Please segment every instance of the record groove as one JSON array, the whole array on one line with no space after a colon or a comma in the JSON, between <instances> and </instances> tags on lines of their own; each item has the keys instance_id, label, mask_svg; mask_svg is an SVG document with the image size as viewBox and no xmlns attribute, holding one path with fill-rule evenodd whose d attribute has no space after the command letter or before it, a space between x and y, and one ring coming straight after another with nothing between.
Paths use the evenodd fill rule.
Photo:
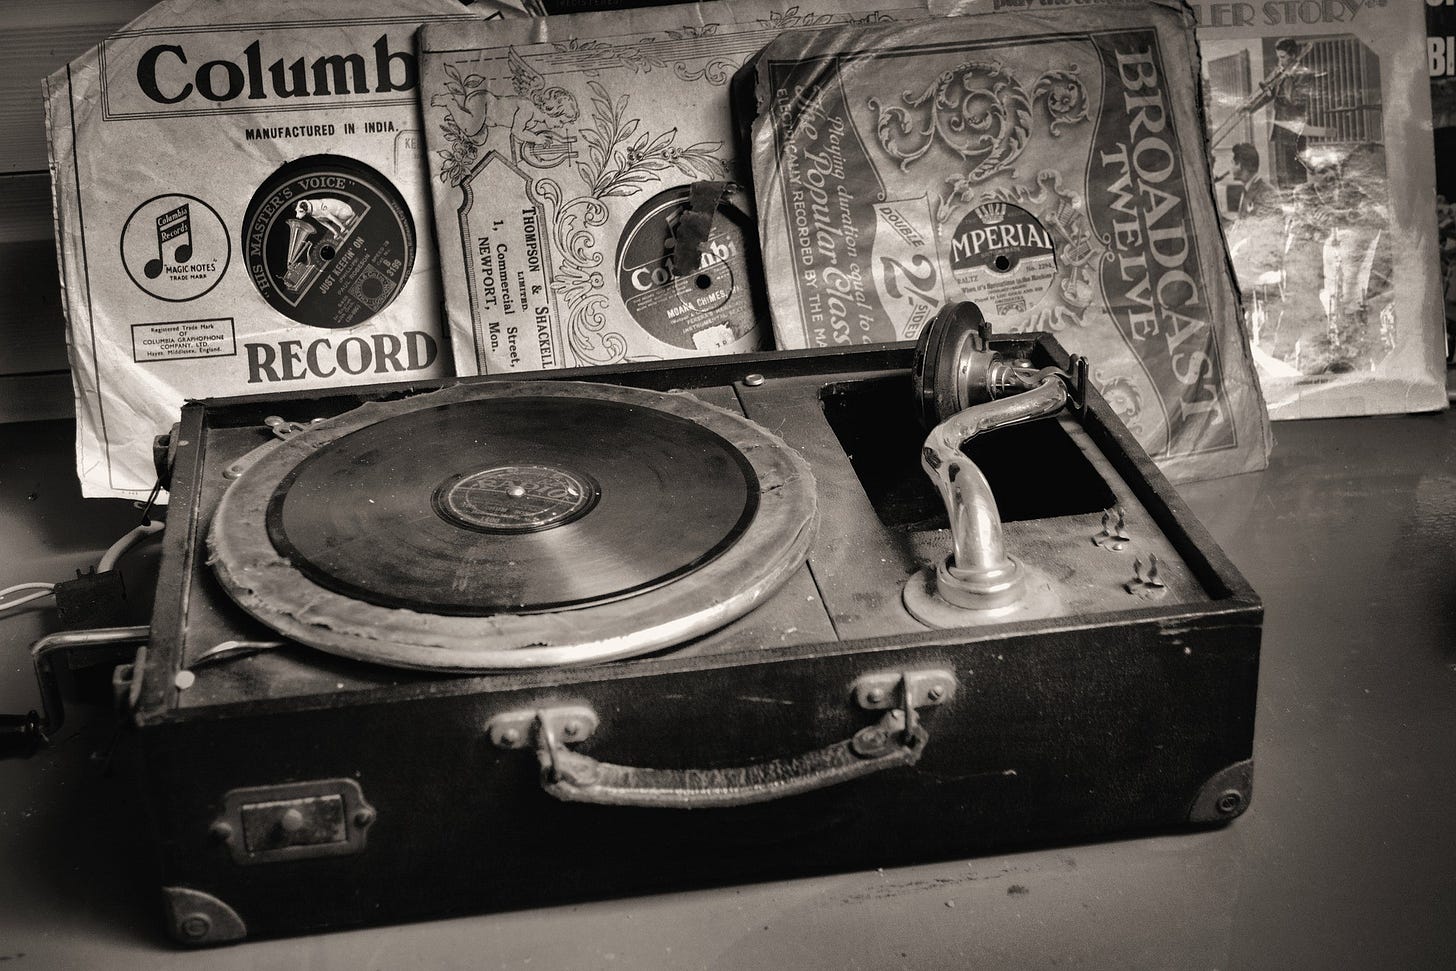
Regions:
<instances>
[{"instance_id":1,"label":"record groove","mask_svg":"<svg viewBox=\"0 0 1456 971\"><path fill-rule=\"evenodd\" d=\"M211 567L222 588L242 609L286 638L346 657L404 667L464 671L583 664L637 655L699 638L757 607L803 565L815 530L817 502L813 471L796 451L752 420L688 395L585 382L485 380L389 401L372 402L308 427L249 456L250 465L225 490L205 539ZM336 567L369 560L361 574ZM368 596L342 591L352 583ZM470 592L478 579L486 593Z\"/></svg>"},{"instance_id":2,"label":"record groove","mask_svg":"<svg viewBox=\"0 0 1456 971\"><path fill-rule=\"evenodd\" d=\"M271 542L299 571L324 587L373 604L451 614L533 613L600 603L641 592L690 573L725 550L746 528L758 506L758 481L742 454L719 435L683 418L647 408L589 398L511 397L446 404L378 422L342 437L304 459L282 480L269 502L266 523Z\"/></svg>"}]
</instances>

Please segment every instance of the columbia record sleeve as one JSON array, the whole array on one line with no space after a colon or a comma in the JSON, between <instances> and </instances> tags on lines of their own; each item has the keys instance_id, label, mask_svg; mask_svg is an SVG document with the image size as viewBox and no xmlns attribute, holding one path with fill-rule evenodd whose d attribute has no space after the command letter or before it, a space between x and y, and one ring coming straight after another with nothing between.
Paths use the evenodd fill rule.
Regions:
<instances>
[{"instance_id":1,"label":"columbia record sleeve","mask_svg":"<svg viewBox=\"0 0 1456 971\"><path fill-rule=\"evenodd\" d=\"M512 372L761 350L771 346L747 167L736 158L728 81L745 60L780 34L835 24L882 22L928 16L923 3L834 1L810 4L752 2L694 4L423 29L420 44L426 138L454 365L460 374ZM696 217L704 230L694 237L683 230ZM722 188L693 196L692 185Z\"/></svg>"},{"instance_id":2,"label":"columbia record sleeve","mask_svg":"<svg viewBox=\"0 0 1456 971\"><path fill-rule=\"evenodd\" d=\"M772 42L754 63L753 176L774 326L780 347L827 346L913 339L944 302L974 299L999 331L1050 330L1067 349L1090 358L1093 380L1167 475L1176 480L1209 477L1264 468L1271 441L1265 408L1249 357L1210 185L1197 92L1197 58L1190 15L1175 4L1151 3L1123 9L1016 4L1012 13L789 35Z\"/></svg>"},{"instance_id":3,"label":"columbia record sleeve","mask_svg":"<svg viewBox=\"0 0 1456 971\"><path fill-rule=\"evenodd\" d=\"M456 0L366 0L349 4L168 0L151 10L44 81L58 248L77 416L77 466L85 496L145 496L154 482L151 439L172 424L184 399L447 376L453 371L444 331L419 117L414 34L423 22L459 21L466 13ZM503 0L489 5L494 17L519 12Z\"/></svg>"}]
</instances>

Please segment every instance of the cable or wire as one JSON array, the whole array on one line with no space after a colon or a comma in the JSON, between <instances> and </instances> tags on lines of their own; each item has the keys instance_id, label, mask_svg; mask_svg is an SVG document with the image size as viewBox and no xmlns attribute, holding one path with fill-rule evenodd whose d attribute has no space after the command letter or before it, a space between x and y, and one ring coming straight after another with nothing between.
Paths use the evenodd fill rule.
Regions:
<instances>
[{"instance_id":1,"label":"cable or wire","mask_svg":"<svg viewBox=\"0 0 1456 971\"><path fill-rule=\"evenodd\" d=\"M0 605L0 610L6 610L13 609L32 602L49 596L53 596L53 591L40 591Z\"/></svg>"},{"instance_id":2,"label":"cable or wire","mask_svg":"<svg viewBox=\"0 0 1456 971\"><path fill-rule=\"evenodd\" d=\"M47 591L53 591L55 584L47 582L34 581L36 582L25 582L8 587L0 591L0 600L20 591L35 589Z\"/></svg>"},{"instance_id":3,"label":"cable or wire","mask_svg":"<svg viewBox=\"0 0 1456 971\"><path fill-rule=\"evenodd\" d=\"M106 572L114 568L117 560L133 546L147 536L160 532L164 527L165 523L158 521L144 523L134 528L124 535L109 547L100 559L97 568L97 572Z\"/></svg>"},{"instance_id":4,"label":"cable or wire","mask_svg":"<svg viewBox=\"0 0 1456 971\"><path fill-rule=\"evenodd\" d=\"M8 587L0 591L0 611L9 610L54 594L54 584L42 582L27 582ZM5 601L9 596L23 591L35 591L13 600Z\"/></svg>"},{"instance_id":5,"label":"cable or wire","mask_svg":"<svg viewBox=\"0 0 1456 971\"><path fill-rule=\"evenodd\" d=\"M148 521L130 530L107 549L97 564L97 572L103 573L112 570L121 556L147 536L160 532L164 527L165 523ZM0 612L11 610L54 594L55 583L32 581L13 585L0 590ZM5 599L26 591L31 592L12 600Z\"/></svg>"}]
</instances>

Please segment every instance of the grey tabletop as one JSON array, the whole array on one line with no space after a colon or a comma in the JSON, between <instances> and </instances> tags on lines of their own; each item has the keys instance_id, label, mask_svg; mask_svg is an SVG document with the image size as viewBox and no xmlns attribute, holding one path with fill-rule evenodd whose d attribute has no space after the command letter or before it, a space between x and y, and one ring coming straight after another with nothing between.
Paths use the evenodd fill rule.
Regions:
<instances>
[{"instance_id":1,"label":"grey tabletop","mask_svg":"<svg viewBox=\"0 0 1456 971\"><path fill-rule=\"evenodd\" d=\"M105 769L114 721L102 707L78 708L54 743L28 762L0 762L0 962L15 968L627 968L1449 968L1456 965L1456 537L1456 414L1280 423L1268 471L1183 487L1183 493L1266 603L1255 753L1255 797L1249 813L1225 828L828 876L251 943L198 953L175 950L162 935L157 893L146 881L145 840L127 828L128 787ZM81 500L74 483L70 424L51 422L0 426L0 584L61 579L90 563L137 518L127 502ZM0 711L19 712L37 704L25 646L55 623L50 611L21 610L0 619ZM157 561L154 545L129 556L124 569L138 610L144 614Z\"/></svg>"}]
</instances>

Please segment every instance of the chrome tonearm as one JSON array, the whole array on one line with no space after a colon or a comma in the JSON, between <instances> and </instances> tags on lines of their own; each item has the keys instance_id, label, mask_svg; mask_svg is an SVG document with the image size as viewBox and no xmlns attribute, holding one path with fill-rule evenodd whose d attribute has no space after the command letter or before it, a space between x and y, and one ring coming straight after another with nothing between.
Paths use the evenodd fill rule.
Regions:
<instances>
[{"instance_id":1,"label":"chrome tonearm","mask_svg":"<svg viewBox=\"0 0 1456 971\"><path fill-rule=\"evenodd\" d=\"M963 302L942 308L923 333L917 347L914 366L915 387L922 423L932 427L921 451L922 466L945 502L952 540L952 554L934 568L933 594L926 604L928 586L913 579L906 589L906 604L919 619L933 626L950 626L1010 612L1026 594L1025 568L1005 550L999 511L986 478L962 450L971 439L985 432L1054 415L1069 405L1080 409L1085 401L1087 368L1085 360L1074 356L1067 371L1052 367L1037 367L990 349L991 328L975 303Z\"/></svg>"}]
</instances>

